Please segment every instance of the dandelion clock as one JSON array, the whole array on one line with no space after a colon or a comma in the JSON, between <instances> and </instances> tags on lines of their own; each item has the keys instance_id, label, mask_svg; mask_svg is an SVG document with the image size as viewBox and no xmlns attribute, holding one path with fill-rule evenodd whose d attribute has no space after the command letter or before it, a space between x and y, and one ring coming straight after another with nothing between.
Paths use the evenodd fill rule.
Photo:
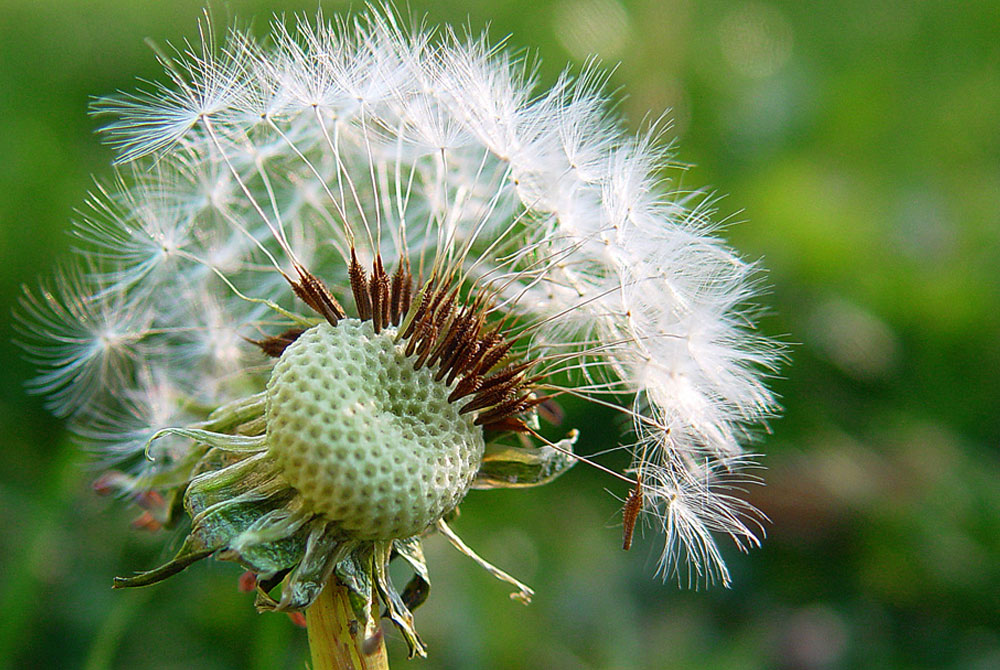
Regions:
<instances>
[{"instance_id":1,"label":"dandelion clock","mask_svg":"<svg viewBox=\"0 0 1000 670\"><path fill-rule=\"evenodd\" d=\"M180 527L183 539L172 559L141 574L116 578L115 587L141 587L161 581L208 557L242 565L260 611L304 612L315 668L386 667L382 620L395 625L413 656L427 654L412 612L429 596L431 575L421 544L436 535L510 586L514 597L528 603L533 590L465 544L452 527L457 508L471 489L525 488L546 484L575 466L600 468L621 499L625 549L637 523L663 532L658 573L687 583L730 582L717 541L728 536L742 549L759 543L758 514L737 495L753 463L745 445L776 406L763 381L782 356L779 345L753 332L758 271L715 237L705 201L670 190L657 131L630 136L610 112L600 72L565 73L544 91L521 60L480 38L405 24L386 6L345 20L276 21L263 41L235 29L218 38L206 22L200 43L159 55L166 72L161 83L102 99L95 106L116 154L116 171L93 191L75 228L79 248L50 278L25 292L20 311L21 343L40 371L32 384L105 466L97 486L140 508L147 527ZM560 403L569 397L616 410L624 417L619 447L632 455L629 468L617 472L588 455L608 448L561 421ZM393 584L388 566L395 561L408 567L406 584Z\"/></svg>"}]
</instances>

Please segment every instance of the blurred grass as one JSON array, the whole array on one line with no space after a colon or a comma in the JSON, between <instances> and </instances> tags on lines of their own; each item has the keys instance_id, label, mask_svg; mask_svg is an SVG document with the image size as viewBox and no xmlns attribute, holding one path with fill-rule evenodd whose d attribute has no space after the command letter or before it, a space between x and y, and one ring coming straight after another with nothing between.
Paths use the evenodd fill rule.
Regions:
<instances>
[{"instance_id":1,"label":"blurred grass","mask_svg":"<svg viewBox=\"0 0 1000 670\"><path fill-rule=\"evenodd\" d=\"M389 639L396 665L433 668L987 668L1000 666L1000 346L1000 15L994 2L774 2L563 0L413 3L410 11L433 22L467 23L539 55L541 81L550 83L566 61L597 54L616 67L610 86L624 88L622 107L634 128L668 108L686 170L680 188L708 185L722 195L719 217L744 222L724 230L734 244L769 268L765 331L799 343L783 378L775 381L787 410L764 441L768 486L751 494L772 520L764 547L746 557L732 553L735 588L692 593L651 581L656 539L640 539L629 555L619 552L615 500L601 492L607 481L581 468L542 491L472 494L457 525L472 547L536 587L538 599L527 610L507 600L504 588L434 539L426 544L435 588L416 618L432 652L429 660L404 662L401 641ZM219 563L196 566L168 584L138 593L110 592L110 577L150 566L170 553L161 539L129 530L127 512L92 497L85 459L22 384L33 373L13 346L10 320L0 319L4 383L0 387L0 513L6 521L0 540L0 668L302 668L305 636L282 616L258 616L235 586L238 569ZM176 42L196 35L199 2L8 0L0 8L0 312L8 315L23 282L33 283L73 243L65 231L94 174L108 175L110 154L91 133L97 124L85 114L89 96L135 87L135 77L162 78L144 37ZM316 2L214 4L216 18L241 17L263 30L269 11L313 11ZM580 425L593 450L614 437L606 423Z\"/></svg>"}]
</instances>

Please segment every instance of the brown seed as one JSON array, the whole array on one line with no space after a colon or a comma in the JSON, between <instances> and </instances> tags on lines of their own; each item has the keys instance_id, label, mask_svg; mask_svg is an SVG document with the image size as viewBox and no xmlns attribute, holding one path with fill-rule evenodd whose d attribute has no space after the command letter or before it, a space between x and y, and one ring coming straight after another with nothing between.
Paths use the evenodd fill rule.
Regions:
<instances>
[{"instance_id":1,"label":"brown seed","mask_svg":"<svg viewBox=\"0 0 1000 670\"><path fill-rule=\"evenodd\" d=\"M638 515L641 509L643 501L643 495L641 482L637 479L635 485L631 490L625 502L623 510L623 550L628 551L631 546L633 533Z\"/></svg>"},{"instance_id":2,"label":"brown seed","mask_svg":"<svg viewBox=\"0 0 1000 670\"><path fill-rule=\"evenodd\" d=\"M531 430L523 420L517 417L506 417L496 422L487 423L482 425L483 430L489 432L508 432L528 433L532 432Z\"/></svg>"},{"instance_id":3,"label":"brown seed","mask_svg":"<svg viewBox=\"0 0 1000 670\"><path fill-rule=\"evenodd\" d=\"M269 337L263 340L247 340L257 346L268 356L273 358L277 358L281 356L286 348L296 340L304 331L302 328L292 328L277 336Z\"/></svg>"},{"instance_id":4,"label":"brown seed","mask_svg":"<svg viewBox=\"0 0 1000 670\"><path fill-rule=\"evenodd\" d=\"M301 280L297 282L286 276L294 292L300 299L326 319L332 325L336 325L339 320L345 316L345 312L327 288L324 283L300 265L296 264L295 268Z\"/></svg>"},{"instance_id":5,"label":"brown seed","mask_svg":"<svg viewBox=\"0 0 1000 670\"><path fill-rule=\"evenodd\" d=\"M484 425L495 422L507 417L522 414L538 404L545 401L549 396L539 397L534 397L532 393L528 392L523 395L519 398L513 398L495 406L488 411L478 416L474 422L477 425Z\"/></svg>"},{"instance_id":6,"label":"brown seed","mask_svg":"<svg viewBox=\"0 0 1000 670\"><path fill-rule=\"evenodd\" d=\"M349 275L353 296L354 296L359 318L364 321L371 319L372 315L371 310L371 297L369 293L368 286L367 274L358 261L354 248L352 246L351 251L351 260L349 266Z\"/></svg>"},{"instance_id":7,"label":"brown seed","mask_svg":"<svg viewBox=\"0 0 1000 670\"><path fill-rule=\"evenodd\" d=\"M405 261L401 261L397 267L392 279L390 305L390 317L392 325L398 326L409 307L409 300L406 295L412 290L411 286L412 278L409 273L408 265ZM406 303L404 307L404 297L406 297Z\"/></svg>"},{"instance_id":8,"label":"brown seed","mask_svg":"<svg viewBox=\"0 0 1000 670\"><path fill-rule=\"evenodd\" d=\"M373 273L368 286L369 290L373 324L375 332L379 333L381 329L389 324L390 296L390 279L385 271L380 254L378 254L373 265Z\"/></svg>"},{"instance_id":9,"label":"brown seed","mask_svg":"<svg viewBox=\"0 0 1000 670\"><path fill-rule=\"evenodd\" d=\"M462 378L458 383L448 398L448 402L454 402L468 395L476 392L482 384L482 378L477 375L470 374Z\"/></svg>"}]
</instances>

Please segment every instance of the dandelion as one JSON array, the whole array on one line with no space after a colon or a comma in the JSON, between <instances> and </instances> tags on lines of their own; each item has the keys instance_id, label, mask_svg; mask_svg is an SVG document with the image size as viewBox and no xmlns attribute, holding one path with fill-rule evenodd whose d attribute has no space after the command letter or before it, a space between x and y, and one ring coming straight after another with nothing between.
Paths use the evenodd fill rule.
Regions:
<instances>
[{"instance_id":1,"label":"dandelion","mask_svg":"<svg viewBox=\"0 0 1000 670\"><path fill-rule=\"evenodd\" d=\"M348 20L276 21L265 43L234 28L219 42L206 22L200 43L160 56L171 83L101 100L95 110L112 118L104 131L118 152L116 176L95 189L75 231L82 244L68 269L22 299L22 341L42 370L34 385L113 469L98 488L118 491L144 508L144 528L189 521L187 538L173 560L148 572L115 580L121 588L156 583L209 556L238 563L253 574L258 609L309 613L311 631L326 594L345 593L363 650L378 653L381 608L417 656L425 653L411 613L429 594L421 538L436 532L529 600L532 590L474 553L449 526L454 511L469 490L542 485L581 461L623 481L625 546L638 522L664 532L659 573L692 583L730 580L715 538L729 535L742 550L759 543L755 510L736 496L753 461L743 447L776 405L763 380L780 358L780 347L752 331L757 271L715 237L706 200L671 191L661 172L668 162L656 128L634 138L611 116L597 67L562 75L551 90L539 92L530 64L479 38L420 27L403 29L389 7ZM588 438L560 426L559 398L579 398L622 412L630 426L621 446L633 456L630 469L615 473L575 449ZM415 574L401 591L388 579L388 564L399 557Z\"/></svg>"}]
</instances>

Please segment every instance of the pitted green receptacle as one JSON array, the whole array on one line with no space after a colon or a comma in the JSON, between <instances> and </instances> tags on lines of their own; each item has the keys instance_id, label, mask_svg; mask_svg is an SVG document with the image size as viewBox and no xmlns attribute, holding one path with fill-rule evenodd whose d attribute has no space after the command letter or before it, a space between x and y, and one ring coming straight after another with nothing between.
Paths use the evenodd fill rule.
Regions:
<instances>
[{"instance_id":1,"label":"pitted green receptacle","mask_svg":"<svg viewBox=\"0 0 1000 670\"><path fill-rule=\"evenodd\" d=\"M395 329L388 328L376 335L371 323L346 318L333 327L325 322L308 330L286 349L275 366L267 387L267 448L284 476L314 509L359 539L394 539L415 536L455 507L466 494L481 463L484 449L482 430L473 424L473 416L459 414L459 405L448 402L449 386L435 380L432 369L413 370L413 362L394 341Z\"/></svg>"}]
</instances>

